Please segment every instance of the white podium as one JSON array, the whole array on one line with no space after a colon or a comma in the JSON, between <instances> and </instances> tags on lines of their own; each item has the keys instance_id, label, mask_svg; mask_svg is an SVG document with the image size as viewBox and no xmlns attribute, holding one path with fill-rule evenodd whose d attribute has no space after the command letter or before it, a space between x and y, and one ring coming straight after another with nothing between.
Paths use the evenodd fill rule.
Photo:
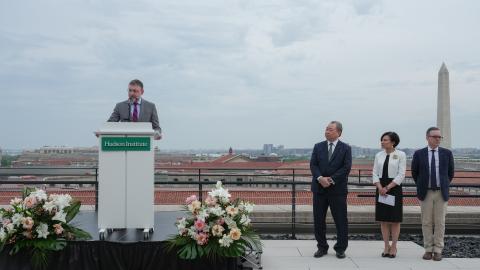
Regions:
<instances>
[{"instance_id":1,"label":"white podium","mask_svg":"<svg viewBox=\"0 0 480 270\"><path fill-rule=\"evenodd\" d=\"M99 137L99 167L98 172L99 176L98 213L98 221L99 235L101 240L105 239L105 232L110 232L114 229L127 228L144 228L144 238L148 239L154 227L154 154L152 142L154 133L151 123L135 122L106 122L97 133Z\"/></svg>"}]
</instances>

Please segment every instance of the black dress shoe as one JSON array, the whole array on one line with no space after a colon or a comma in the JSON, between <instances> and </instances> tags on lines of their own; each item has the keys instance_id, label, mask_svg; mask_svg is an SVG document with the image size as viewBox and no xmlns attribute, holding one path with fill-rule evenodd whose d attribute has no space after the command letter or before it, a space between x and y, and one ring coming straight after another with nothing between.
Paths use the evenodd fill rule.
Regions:
<instances>
[{"instance_id":1,"label":"black dress shoe","mask_svg":"<svg viewBox=\"0 0 480 270\"><path fill-rule=\"evenodd\" d=\"M315 259L316 258L319 258L327 254L328 252L325 250L318 249L314 254Z\"/></svg>"},{"instance_id":2,"label":"black dress shoe","mask_svg":"<svg viewBox=\"0 0 480 270\"><path fill-rule=\"evenodd\" d=\"M340 259L344 259L346 256L344 251L337 251L336 253L336 257Z\"/></svg>"}]
</instances>

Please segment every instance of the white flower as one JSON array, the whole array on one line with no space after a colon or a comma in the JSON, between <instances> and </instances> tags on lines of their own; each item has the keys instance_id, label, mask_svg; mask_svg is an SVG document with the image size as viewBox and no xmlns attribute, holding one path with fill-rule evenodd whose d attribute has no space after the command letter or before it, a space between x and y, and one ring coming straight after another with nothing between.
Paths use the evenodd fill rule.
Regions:
<instances>
[{"instance_id":1,"label":"white flower","mask_svg":"<svg viewBox=\"0 0 480 270\"><path fill-rule=\"evenodd\" d=\"M222 188L223 184L221 181L217 181L216 184L216 188L218 189Z\"/></svg>"},{"instance_id":2,"label":"white flower","mask_svg":"<svg viewBox=\"0 0 480 270\"><path fill-rule=\"evenodd\" d=\"M232 196L228 193L228 190L224 189L221 187L219 188L211 190L213 191L208 192L208 196L209 195L212 197L217 197L220 201L221 203L225 203L229 202L229 198Z\"/></svg>"},{"instance_id":3,"label":"white flower","mask_svg":"<svg viewBox=\"0 0 480 270\"><path fill-rule=\"evenodd\" d=\"M45 191L41 189L36 189L35 191L31 192L29 196L34 196L37 200L41 201L39 200L47 200L47 195Z\"/></svg>"},{"instance_id":4,"label":"white flower","mask_svg":"<svg viewBox=\"0 0 480 270\"><path fill-rule=\"evenodd\" d=\"M240 223L244 225L249 225L251 221L251 220L248 216L244 215L243 214L240 220Z\"/></svg>"},{"instance_id":5,"label":"white flower","mask_svg":"<svg viewBox=\"0 0 480 270\"><path fill-rule=\"evenodd\" d=\"M224 220L227 225L229 229L237 228L237 225L235 221L231 218L227 216L227 217L224 218Z\"/></svg>"},{"instance_id":6,"label":"white flower","mask_svg":"<svg viewBox=\"0 0 480 270\"><path fill-rule=\"evenodd\" d=\"M70 203L72 199L70 195L66 194L63 195L53 194L49 196L49 199L53 201L56 206L57 204L57 206L59 210L62 210L66 207L70 206Z\"/></svg>"},{"instance_id":7,"label":"white flower","mask_svg":"<svg viewBox=\"0 0 480 270\"><path fill-rule=\"evenodd\" d=\"M197 237L196 230L192 227L188 229L187 233L192 239L196 241L196 235Z\"/></svg>"},{"instance_id":8,"label":"white flower","mask_svg":"<svg viewBox=\"0 0 480 270\"><path fill-rule=\"evenodd\" d=\"M215 236L222 236L222 234L224 230L223 226L217 224L212 227L212 235Z\"/></svg>"},{"instance_id":9,"label":"white flower","mask_svg":"<svg viewBox=\"0 0 480 270\"><path fill-rule=\"evenodd\" d=\"M220 246L224 247L228 247L233 243L233 239L229 238L231 237L227 235L223 235L223 236L219 241Z\"/></svg>"},{"instance_id":10,"label":"white flower","mask_svg":"<svg viewBox=\"0 0 480 270\"><path fill-rule=\"evenodd\" d=\"M14 206L15 205L21 204L22 203L22 199L16 198L15 198L10 201L10 205Z\"/></svg>"},{"instance_id":11,"label":"white flower","mask_svg":"<svg viewBox=\"0 0 480 270\"><path fill-rule=\"evenodd\" d=\"M243 205L243 209L246 213L251 214L249 213L253 212L254 204L248 203L244 203Z\"/></svg>"},{"instance_id":12,"label":"white flower","mask_svg":"<svg viewBox=\"0 0 480 270\"><path fill-rule=\"evenodd\" d=\"M15 228L14 230L14 224L12 223L10 223L5 226L5 227L8 233L10 234L16 232Z\"/></svg>"},{"instance_id":13,"label":"white flower","mask_svg":"<svg viewBox=\"0 0 480 270\"><path fill-rule=\"evenodd\" d=\"M12 220L13 225L18 226L20 225L22 220L24 216L21 214L17 213L13 215L11 220Z\"/></svg>"},{"instance_id":14,"label":"white flower","mask_svg":"<svg viewBox=\"0 0 480 270\"><path fill-rule=\"evenodd\" d=\"M0 242L2 242L6 239L7 235L4 229L5 228L0 228Z\"/></svg>"},{"instance_id":15,"label":"white flower","mask_svg":"<svg viewBox=\"0 0 480 270\"><path fill-rule=\"evenodd\" d=\"M42 238L46 239L49 234L48 229L48 225L44 223L40 223L37 228L36 231L38 235L38 238Z\"/></svg>"},{"instance_id":16,"label":"white flower","mask_svg":"<svg viewBox=\"0 0 480 270\"><path fill-rule=\"evenodd\" d=\"M195 202L194 200L191 204L190 203L187 207L190 212L194 213L199 209L201 208L201 202L197 200Z\"/></svg>"},{"instance_id":17,"label":"white flower","mask_svg":"<svg viewBox=\"0 0 480 270\"><path fill-rule=\"evenodd\" d=\"M217 205L218 206L213 207L208 209L209 213L210 213L216 216L222 216L225 212L221 207Z\"/></svg>"},{"instance_id":18,"label":"white flower","mask_svg":"<svg viewBox=\"0 0 480 270\"><path fill-rule=\"evenodd\" d=\"M186 223L187 225L186 218L184 217L180 219L177 222L177 227L178 229L182 229L186 228Z\"/></svg>"},{"instance_id":19,"label":"white flower","mask_svg":"<svg viewBox=\"0 0 480 270\"><path fill-rule=\"evenodd\" d=\"M0 211L0 220L4 219L3 218L3 213L4 212Z\"/></svg>"},{"instance_id":20,"label":"white flower","mask_svg":"<svg viewBox=\"0 0 480 270\"><path fill-rule=\"evenodd\" d=\"M54 216L53 218L52 216L52 220L55 220L60 221L66 223L66 213L64 211L60 210L61 211L56 212Z\"/></svg>"},{"instance_id":21,"label":"white flower","mask_svg":"<svg viewBox=\"0 0 480 270\"><path fill-rule=\"evenodd\" d=\"M239 211L238 208L232 206L228 206L226 209L226 211L229 215L233 217L237 215Z\"/></svg>"},{"instance_id":22,"label":"white flower","mask_svg":"<svg viewBox=\"0 0 480 270\"><path fill-rule=\"evenodd\" d=\"M52 201L48 201L46 202L45 202L43 206L42 206L44 210L49 211L47 212L52 212L57 207L55 203Z\"/></svg>"},{"instance_id":23,"label":"white flower","mask_svg":"<svg viewBox=\"0 0 480 270\"><path fill-rule=\"evenodd\" d=\"M207 217L208 219L209 214L206 209L202 209L201 212L200 210L197 216L197 219L200 219L204 221L206 220Z\"/></svg>"}]
</instances>

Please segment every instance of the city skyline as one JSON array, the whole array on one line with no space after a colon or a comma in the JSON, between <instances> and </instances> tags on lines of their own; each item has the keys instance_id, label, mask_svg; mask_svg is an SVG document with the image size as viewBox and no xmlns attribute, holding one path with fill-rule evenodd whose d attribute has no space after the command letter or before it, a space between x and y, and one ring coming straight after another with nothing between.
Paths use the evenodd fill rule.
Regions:
<instances>
[{"instance_id":1,"label":"city skyline","mask_svg":"<svg viewBox=\"0 0 480 270\"><path fill-rule=\"evenodd\" d=\"M307 148L324 139L323 130L330 120L340 120L344 126L343 141L360 147L379 148L379 135L388 130L396 131L401 137L400 148L419 148L426 145L425 130L436 123L438 73L443 61L448 66L450 80L452 148L480 147L477 141L471 140L472 134L480 134L480 126L475 124L480 117L480 56L477 52L480 36L476 28L480 21L476 11L480 10L480 3L472 1L299 1L235 1L227 3L222 1L138 1L133 4L128 3L85 1L66 3L48 0L40 2L35 1L7 2L0 4L0 60L0 92L4 100L4 116L0 118L0 147L4 149L29 149L49 145L94 146L97 140L93 134L109 116L116 102L126 99L127 82L136 77L145 83L145 99L156 103L164 138L153 145L163 149L254 149L266 143L282 144L289 148Z\"/></svg>"}]
</instances>

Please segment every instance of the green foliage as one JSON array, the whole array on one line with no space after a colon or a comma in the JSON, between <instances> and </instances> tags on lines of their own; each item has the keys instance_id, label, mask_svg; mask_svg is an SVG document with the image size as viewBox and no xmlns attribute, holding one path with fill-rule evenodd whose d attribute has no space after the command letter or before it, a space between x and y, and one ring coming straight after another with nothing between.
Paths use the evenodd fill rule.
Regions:
<instances>
[{"instance_id":1,"label":"green foliage","mask_svg":"<svg viewBox=\"0 0 480 270\"><path fill-rule=\"evenodd\" d=\"M184 237L179 235L171 236L167 243L167 249L170 253L173 250L178 250L177 253L181 259L191 260L203 257L205 256L211 260L215 260L219 257L236 257L244 255L247 249L257 250L261 250L262 246L260 238L250 227L244 231L239 241L235 241L228 247L221 247L217 241L221 238L216 237L212 237L206 245L202 246L198 245L194 240L188 237Z\"/></svg>"},{"instance_id":2,"label":"green foliage","mask_svg":"<svg viewBox=\"0 0 480 270\"><path fill-rule=\"evenodd\" d=\"M9 167L11 166L13 161L17 160L19 156L17 155L11 156L13 155L6 155L2 156L0 167Z\"/></svg>"},{"instance_id":3,"label":"green foliage","mask_svg":"<svg viewBox=\"0 0 480 270\"><path fill-rule=\"evenodd\" d=\"M70 206L64 208L64 211L67 213L66 218L66 222L68 223L79 213L81 205L81 202L79 201L73 201Z\"/></svg>"},{"instance_id":4,"label":"green foliage","mask_svg":"<svg viewBox=\"0 0 480 270\"><path fill-rule=\"evenodd\" d=\"M69 200L70 206L60 209L62 204L55 201L57 197L47 199L49 203L53 203L56 208L51 210L47 210L43 208L46 202L43 196L37 198L38 202L30 208L26 208L22 203L13 203L9 212L0 208L0 213L5 217L12 219L13 214L19 214L23 217L33 219L33 228L26 228L21 225L17 225L13 231L8 233L4 242L0 242L0 251L4 249L7 242L11 248L9 254L14 255L20 252L25 252L31 255L31 260L32 266L36 269L47 269L49 257L56 252L64 249L67 245L67 239L87 240L92 238L88 232L69 224L80 211L81 201ZM65 211L65 222L52 219L57 211ZM41 235L36 230L40 226L44 226L48 233L45 238L40 238ZM36 189L32 188L25 188L22 194L23 200L31 194ZM57 233L56 229L63 229L64 230Z\"/></svg>"}]
</instances>

